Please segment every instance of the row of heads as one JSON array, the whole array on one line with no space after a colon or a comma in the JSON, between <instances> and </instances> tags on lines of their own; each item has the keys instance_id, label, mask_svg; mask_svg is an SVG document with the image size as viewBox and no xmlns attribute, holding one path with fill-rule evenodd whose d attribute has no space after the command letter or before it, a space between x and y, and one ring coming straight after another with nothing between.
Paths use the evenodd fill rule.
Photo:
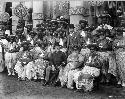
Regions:
<instances>
[{"instance_id":1,"label":"row of heads","mask_svg":"<svg viewBox=\"0 0 125 99\"><path fill-rule=\"evenodd\" d=\"M32 48L29 46L33 45L28 41L25 41L21 43L21 47L22 47L28 50L28 49ZM87 47L85 48L91 49L89 50L97 51L98 49L98 45L96 44L89 44L85 46ZM74 45L72 49L75 51L79 51L83 48L78 46L79 45ZM63 48L61 45L60 46L58 42L56 42L53 47L56 48L61 49L59 48ZM36 43L37 46L38 44L38 46L43 48L43 49L47 46L45 46L41 44L40 46L40 43Z\"/></svg>"}]
</instances>

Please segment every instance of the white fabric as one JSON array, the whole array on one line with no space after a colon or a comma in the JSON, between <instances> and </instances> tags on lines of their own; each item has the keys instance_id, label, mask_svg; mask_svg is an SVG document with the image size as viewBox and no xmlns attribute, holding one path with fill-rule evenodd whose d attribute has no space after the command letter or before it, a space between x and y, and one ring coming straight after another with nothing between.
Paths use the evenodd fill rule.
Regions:
<instances>
[{"instance_id":1,"label":"white fabric","mask_svg":"<svg viewBox=\"0 0 125 99\"><path fill-rule=\"evenodd\" d=\"M104 27L105 28L106 28L111 30L113 27L109 25L105 24Z\"/></svg>"},{"instance_id":2,"label":"white fabric","mask_svg":"<svg viewBox=\"0 0 125 99\"><path fill-rule=\"evenodd\" d=\"M0 44L0 54L2 52L2 48Z\"/></svg>"},{"instance_id":3,"label":"white fabric","mask_svg":"<svg viewBox=\"0 0 125 99\"><path fill-rule=\"evenodd\" d=\"M31 42L32 46L33 44L33 39Z\"/></svg>"},{"instance_id":4,"label":"white fabric","mask_svg":"<svg viewBox=\"0 0 125 99\"><path fill-rule=\"evenodd\" d=\"M123 32L123 37L125 37L125 32Z\"/></svg>"},{"instance_id":5,"label":"white fabric","mask_svg":"<svg viewBox=\"0 0 125 99\"><path fill-rule=\"evenodd\" d=\"M29 35L27 35L27 40L31 41L29 40L31 39Z\"/></svg>"},{"instance_id":6,"label":"white fabric","mask_svg":"<svg viewBox=\"0 0 125 99\"><path fill-rule=\"evenodd\" d=\"M5 39L1 39L0 42L1 43L5 45L9 44L7 43L9 42ZM0 44L0 52L2 52L2 46Z\"/></svg>"},{"instance_id":7,"label":"white fabric","mask_svg":"<svg viewBox=\"0 0 125 99\"><path fill-rule=\"evenodd\" d=\"M9 42L5 39L1 39L0 42L4 44L5 45L9 44L7 43Z\"/></svg>"},{"instance_id":8,"label":"white fabric","mask_svg":"<svg viewBox=\"0 0 125 99\"><path fill-rule=\"evenodd\" d=\"M21 77L23 72L24 68L21 64L21 62L17 61L17 62L14 69L15 69L15 70L18 75L18 77Z\"/></svg>"},{"instance_id":9,"label":"white fabric","mask_svg":"<svg viewBox=\"0 0 125 99\"><path fill-rule=\"evenodd\" d=\"M80 81L77 79L81 76L84 76L85 74L84 75L80 73L82 72L80 71L74 73L74 79L73 77L75 84L76 82L76 88L79 89L84 89L84 91L91 91L93 87L93 79L95 78L89 79L89 77L84 79L84 78ZM83 88L83 86L84 86L84 87Z\"/></svg>"},{"instance_id":10,"label":"white fabric","mask_svg":"<svg viewBox=\"0 0 125 99\"><path fill-rule=\"evenodd\" d=\"M65 53L67 50L66 48L62 48L62 49L59 50L63 52Z\"/></svg>"},{"instance_id":11,"label":"white fabric","mask_svg":"<svg viewBox=\"0 0 125 99\"><path fill-rule=\"evenodd\" d=\"M64 40L60 39L59 45L62 45L63 47L63 41Z\"/></svg>"},{"instance_id":12,"label":"white fabric","mask_svg":"<svg viewBox=\"0 0 125 99\"><path fill-rule=\"evenodd\" d=\"M18 44L21 44L21 40L19 38Z\"/></svg>"},{"instance_id":13,"label":"white fabric","mask_svg":"<svg viewBox=\"0 0 125 99\"><path fill-rule=\"evenodd\" d=\"M113 27L109 25L105 24L103 27L105 29L109 29L110 31ZM96 30L101 29L102 29L102 26L103 25L101 25L97 27Z\"/></svg>"},{"instance_id":14,"label":"white fabric","mask_svg":"<svg viewBox=\"0 0 125 99\"><path fill-rule=\"evenodd\" d=\"M68 76L67 81L67 88L73 89L73 85L74 77L75 76L77 75L73 75L76 74L79 72L76 68L75 70L70 70L67 74L67 78ZM77 76L77 77L78 77L79 76Z\"/></svg>"},{"instance_id":15,"label":"white fabric","mask_svg":"<svg viewBox=\"0 0 125 99\"><path fill-rule=\"evenodd\" d=\"M10 46L10 50L12 50L13 49L13 45L11 44Z\"/></svg>"},{"instance_id":16,"label":"white fabric","mask_svg":"<svg viewBox=\"0 0 125 99\"><path fill-rule=\"evenodd\" d=\"M89 64L92 60L92 57L90 55L88 62Z\"/></svg>"},{"instance_id":17,"label":"white fabric","mask_svg":"<svg viewBox=\"0 0 125 99\"><path fill-rule=\"evenodd\" d=\"M84 56L85 55L89 55L90 53L90 49L86 48L87 49L81 49L80 54L82 54Z\"/></svg>"},{"instance_id":18,"label":"white fabric","mask_svg":"<svg viewBox=\"0 0 125 99\"><path fill-rule=\"evenodd\" d=\"M7 33L9 37L10 33L10 30L6 30L5 33L6 35Z\"/></svg>"},{"instance_id":19,"label":"white fabric","mask_svg":"<svg viewBox=\"0 0 125 99\"><path fill-rule=\"evenodd\" d=\"M86 35L84 31L82 31L81 34L82 37L85 37Z\"/></svg>"},{"instance_id":20,"label":"white fabric","mask_svg":"<svg viewBox=\"0 0 125 99\"><path fill-rule=\"evenodd\" d=\"M43 53L43 50L39 47L35 47L35 51L37 51L37 53Z\"/></svg>"},{"instance_id":21,"label":"white fabric","mask_svg":"<svg viewBox=\"0 0 125 99\"><path fill-rule=\"evenodd\" d=\"M100 71L101 70L94 67L86 66L82 69L82 73L85 74L89 74L95 77L99 76L100 72Z\"/></svg>"},{"instance_id":22,"label":"white fabric","mask_svg":"<svg viewBox=\"0 0 125 99\"><path fill-rule=\"evenodd\" d=\"M29 80L30 79L34 76L33 73L35 73L34 68L33 70L34 64L33 62L30 62L25 66L26 76Z\"/></svg>"},{"instance_id":23,"label":"white fabric","mask_svg":"<svg viewBox=\"0 0 125 99\"><path fill-rule=\"evenodd\" d=\"M48 54L50 52L54 52L53 46L49 45L51 46L48 46L47 50Z\"/></svg>"},{"instance_id":24,"label":"white fabric","mask_svg":"<svg viewBox=\"0 0 125 99\"><path fill-rule=\"evenodd\" d=\"M95 77L99 76L100 72L100 70L94 67L85 66L82 70L83 71L77 71L72 73L72 75L75 77L73 79L76 84L76 88L79 89L84 88L84 91L91 91L93 87L93 82L94 78ZM79 77L83 77L81 78L79 80ZM92 76L93 78L89 78ZM82 87L83 86L85 87Z\"/></svg>"},{"instance_id":25,"label":"white fabric","mask_svg":"<svg viewBox=\"0 0 125 99\"><path fill-rule=\"evenodd\" d=\"M111 38L107 37L106 38L106 39L111 40Z\"/></svg>"},{"instance_id":26,"label":"white fabric","mask_svg":"<svg viewBox=\"0 0 125 99\"><path fill-rule=\"evenodd\" d=\"M44 58L44 53L40 54L41 59L43 56Z\"/></svg>"}]
</instances>

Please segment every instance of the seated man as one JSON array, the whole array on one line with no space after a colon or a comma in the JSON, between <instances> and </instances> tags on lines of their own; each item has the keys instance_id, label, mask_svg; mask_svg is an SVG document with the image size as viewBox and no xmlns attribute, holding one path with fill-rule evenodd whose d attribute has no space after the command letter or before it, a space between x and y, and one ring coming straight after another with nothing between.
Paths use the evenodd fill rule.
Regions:
<instances>
[{"instance_id":1,"label":"seated man","mask_svg":"<svg viewBox=\"0 0 125 99\"><path fill-rule=\"evenodd\" d=\"M47 85L50 81L51 83L50 79L50 75L51 71L55 71L56 72L57 71L56 75L57 74L56 76L55 74L52 78L58 77L58 71L59 73L60 67L60 66L62 63L66 63L66 55L61 51L60 50L59 44L57 43L55 43L55 51L53 52L49 58L50 64L51 65L47 67L45 73L46 74L45 77L45 81L44 85Z\"/></svg>"},{"instance_id":2,"label":"seated man","mask_svg":"<svg viewBox=\"0 0 125 99\"><path fill-rule=\"evenodd\" d=\"M31 79L33 77L32 72L34 64L33 59L34 61L34 55L30 50L30 43L29 42L25 42L22 44L22 48L21 46L20 51L17 56L17 62L14 69L15 69L15 70L18 75L19 80L25 80L25 78Z\"/></svg>"},{"instance_id":3,"label":"seated man","mask_svg":"<svg viewBox=\"0 0 125 99\"><path fill-rule=\"evenodd\" d=\"M38 79L42 79L40 80L44 79L44 73L45 69L48 64L48 61L47 61L43 59L45 54L45 50L44 52L43 47L40 46L42 45L38 42L35 46L35 47L30 51L35 52L35 55L37 58L35 61L34 71L35 69L34 74L38 76L34 76L38 78L34 78L37 82Z\"/></svg>"},{"instance_id":4,"label":"seated man","mask_svg":"<svg viewBox=\"0 0 125 99\"><path fill-rule=\"evenodd\" d=\"M77 46L74 46L73 52L68 56L67 61L67 65L63 68L61 68L61 70L59 74L59 78L61 83L62 88L63 87L67 84L68 74L70 70L76 68L76 66L77 66L79 62L78 63L79 55L79 51Z\"/></svg>"},{"instance_id":5,"label":"seated man","mask_svg":"<svg viewBox=\"0 0 125 99\"><path fill-rule=\"evenodd\" d=\"M68 80L67 87L71 89L73 89L73 82L77 83L76 84L76 88L79 89L83 89L85 91L91 91L93 87L93 84L94 78L98 77L100 73L100 62L98 58L98 55L97 55L94 47L90 47L91 51L91 52L88 58L87 59L85 66L82 68L81 69L81 70L77 68L76 69L69 72L68 75Z\"/></svg>"}]
</instances>

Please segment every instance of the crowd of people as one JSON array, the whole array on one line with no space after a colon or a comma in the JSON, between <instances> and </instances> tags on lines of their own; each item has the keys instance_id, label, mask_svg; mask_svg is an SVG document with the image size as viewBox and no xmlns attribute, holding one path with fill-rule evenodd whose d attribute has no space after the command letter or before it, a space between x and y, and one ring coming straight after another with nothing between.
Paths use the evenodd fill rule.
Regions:
<instances>
[{"instance_id":1,"label":"crowd of people","mask_svg":"<svg viewBox=\"0 0 125 99\"><path fill-rule=\"evenodd\" d=\"M0 44L4 49L5 63L6 68L7 66L8 75L13 75L18 74L18 80L35 80L33 81L41 80L44 86L51 85L65 87L70 89L74 89L86 91L91 91L99 88L100 83L114 85L118 87L125 87L125 57L125 49L124 51L125 45L125 38L124 29L122 24L118 27L113 27L109 25L107 19L107 15L99 17L102 19L101 23L97 26L89 26L88 21L83 19L79 21L79 25L75 27L74 24L69 24L69 22L63 18L55 20L47 20L40 24L36 24L36 28L32 28L32 25L30 24L25 25L25 21L22 19L20 19L17 26L16 35L5 35L1 37ZM1 64L3 61L1 58ZM1 55L2 57L2 52Z\"/></svg>"}]
</instances>

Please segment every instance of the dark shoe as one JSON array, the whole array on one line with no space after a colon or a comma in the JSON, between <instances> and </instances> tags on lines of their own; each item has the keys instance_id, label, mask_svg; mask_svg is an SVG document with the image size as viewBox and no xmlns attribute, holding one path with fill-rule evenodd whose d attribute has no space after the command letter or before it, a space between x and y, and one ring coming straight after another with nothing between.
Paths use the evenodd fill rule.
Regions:
<instances>
[{"instance_id":1,"label":"dark shoe","mask_svg":"<svg viewBox=\"0 0 125 99\"><path fill-rule=\"evenodd\" d=\"M34 82L37 82L38 80L39 79L34 79Z\"/></svg>"},{"instance_id":2,"label":"dark shoe","mask_svg":"<svg viewBox=\"0 0 125 99\"><path fill-rule=\"evenodd\" d=\"M48 85L49 83L48 82L44 82L43 85L44 86Z\"/></svg>"},{"instance_id":3,"label":"dark shoe","mask_svg":"<svg viewBox=\"0 0 125 99\"><path fill-rule=\"evenodd\" d=\"M59 81L58 81L53 84L55 87L59 86L57 87L61 86L61 83Z\"/></svg>"},{"instance_id":4,"label":"dark shoe","mask_svg":"<svg viewBox=\"0 0 125 99\"><path fill-rule=\"evenodd\" d=\"M117 84L116 87L118 88L122 88L122 85L121 84Z\"/></svg>"},{"instance_id":5,"label":"dark shoe","mask_svg":"<svg viewBox=\"0 0 125 99\"><path fill-rule=\"evenodd\" d=\"M99 86L94 86L92 90L93 91L98 91L99 90Z\"/></svg>"},{"instance_id":6,"label":"dark shoe","mask_svg":"<svg viewBox=\"0 0 125 99\"><path fill-rule=\"evenodd\" d=\"M105 83L106 86L110 86L110 83L108 82Z\"/></svg>"},{"instance_id":7,"label":"dark shoe","mask_svg":"<svg viewBox=\"0 0 125 99\"><path fill-rule=\"evenodd\" d=\"M20 78L18 78L18 81L22 81L22 79Z\"/></svg>"},{"instance_id":8,"label":"dark shoe","mask_svg":"<svg viewBox=\"0 0 125 99\"><path fill-rule=\"evenodd\" d=\"M68 88L64 85L62 86L60 87L62 88Z\"/></svg>"},{"instance_id":9,"label":"dark shoe","mask_svg":"<svg viewBox=\"0 0 125 99\"><path fill-rule=\"evenodd\" d=\"M73 92L77 92L82 93L85 91L82 89L77 89Z\"/></svg>"}]
</instances>

